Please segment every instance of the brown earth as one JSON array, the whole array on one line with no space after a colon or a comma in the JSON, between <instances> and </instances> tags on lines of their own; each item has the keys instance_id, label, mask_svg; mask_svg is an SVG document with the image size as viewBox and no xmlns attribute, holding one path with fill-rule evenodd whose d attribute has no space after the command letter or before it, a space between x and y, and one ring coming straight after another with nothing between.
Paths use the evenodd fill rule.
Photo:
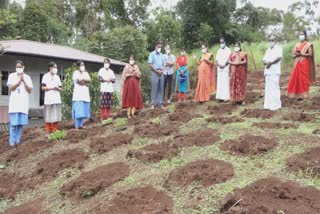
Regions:
<instances>
[{"instance_id":1,"label":"brown earth","mask_svg":"<svg viewBox=\"0 0 320 214\"><path fill-rule=\"evenodd\" d=\"M252 104L258 101L264 99L262 98L260 93L249 91L251 92L247 92L246 97L246 103L248 104Z\"/></svg>"},{"instance_id":2,"label":"brown earth","mask_svg":"<svg viewBox=\"0 0 320 214\"><path fill-rule=\"evenodd\" d=\"M314 147L316 148L311 148L306 151L303 153L294 155L287 160L287 167L289 171L296 172L302 171L312 176L320 177L320 147Z\"/></svg>"},{"instance_id":3,"label":"brown earth","mask_svg":"<svg viewBox=\"0 0 320 214\"><path fill-rule=\"evenodd\" d=\"M249 118L256 118L269 119L273 117L276 113L276 112L263 109L246 109L244 110L240 113L242 117L243 116Z\"/></svg>"},{"instance_id":4,"label":"brown earth","mask_svg":"<svg viewBox=\"0 0 320 214\"><path fill-rule=\"evenodd\" d=\"M168 136L177 132L177 126L174 124L169 124L161 126L162 125L156 124L147 124L145 125L136 126L133 132L135 133L139 136L142 137L157 138L165 136Z\"/></svg>"},{"instance_id":5,"label":"brown earth","mask_svg":"<svg viewBox=\"0 0 320 214\"><path fill-rule=\"evenodd\" d=\"M175 112L169 115L169 121L174 122L182 123L186 123L193 119L193 117L188 111L184 110L178 110L180 111L175 111Z\"/></svg>"},{"instance_id":6,"label":"brown earth","mask_svg":"<svg viewBox=\"0 0 320 214\"><path fill-rule=\"evenodd\" d=\"M223 183L230 179L230 178L234 176L233 166L230 164L223 161L217 160L199 160L201 161L196 161L188 164L171 172L166 182L167 185L182 186L186 186L190 185L195 182L199 182L206 187L214 185L214 184Z\"/></svg>"},{"instance_id":7,"label":"brown earth","mask_svg":"<svg viewBox=\"0 0 320 214\"><path fill-rule=\"evenodd\" d=\"M83 168L83 162L87 160L89 156L86 152L84 152L79 149L69 149L58 153L54 153L50 155L46 158L39 162L37 166L35 171L33 173L33 177L35 177L39 178L39 183L41 183L51 181L56 177L61 170L69 168L79 168L79 169Z\"/></svg>"},{"instance_id":8,"label":"brown earth","mask_svg":"<svg viewBox=\"0 0 320 214\"><path fill-rule=\"evenodd\" d=\"M162 116L164 116L162 115L169 113L165 110L161 109L149 109L151 110L143 111L138 115L139 117L145 119L143 120L147 120L155 118Z\"/></svg>"},{"instance_id":9,"label":"brown earth","mask_svg":"<svg viewBox=\"0 0 320 214\"><path fill-rule=\"evenodd\" d=\"M2 134L0 137L0 155L1 155L6 152L10 150L9 141L9 135L7 134Z\"/></svg>"},{"instance_id":10,"label":"brown earth","mask_svg":"<svg viewBox=\"0 0 320 214\"><path fill-rule=\"evenodd\" d=\"M110 135L107 137L103 137L105 138L99 137L91 138L90 149L91 147L92 152L99 153L97 154L102 154L110 151L120 146L130 144L133 140L133 136L128 134L118 133Z\"/></svg>"},{"instance_id":11,"label":"brown earth","mask_svg":"<svg viewBox=\"0 0 320 214\"><path fill-rule=\"evenodd\" d=\"M166 143L154 144L146 146L139 150L129 150L127 154L127 157L131 158L135 158L143 162L158 162L165 159L170 159L175 156L178 155L179 151L179 147L169 142Z\"/></svg>"},{"instance_id":12,"label":"brown earth","mask_svg":"<svg viewBox=\"0 0 320 214\"><path fill-rule=\"evenodd\" d=\"M274 139L268 139L261 136L255 136L247 134L242 136L237 140L228 140L223 143L220 147L221 150L227 151L230 153L238 155L244 155L244 156L261 154L266 152L276 147L277 143Z\"/></svg>"},{"instance_id":13,"label":"brown earth","mask_svg":"<svg viewBox=\"0 0 320 214\"><path fill-rule=\"evenodd\" d=\"M196 107L197 107L197 103L195 102L183 102L179 103L176 103L176 111L180 111L181 110L189 112L191 112L195 111Z\"/></svg>"},{"instance_id":14,"label":"brown earth","mask_svg":"<svg viewBox=\"0 0 320 214\"><path fill-rule=\"evenodd\" d=\"M253 126L263 129L297 129L298 127L299 126L293 123L278 123L266 122L262 122L260 123L254 123Z\"/></svg>"},{"instance_id":15,"label":"brown earth","mask_svg":"<svg viewBox=\"0 0 320 214\"><path fill-rule=\"evenodd\" d=\"M75 127L74 121L72 120L65 122L61 122L59 125L59 129L61 130L65 130L74 129Z\"/></svg>"},{"instance_id":16,"label":"brown earth","mask_svg":"<svg viewBox=\"0 0 320 214\"><path fill-rule=\"evenodd\" d=\"M217 117L213 116L215 117L207 118L206 120L207 122L214 123L220 123L224 125L226 124L235 123L241 123L246 121L242 118L238 117L219 117L219 116Z\"/></svg>"},{"instance_id":17,"label":"brown earth","mask_svg":"<svg viewBox=\"0 0 320 214\"><path fill-rule=\"evenodd\" d=\"M173 205L174 205L173 201L165 192L159 191L151 187L139 187L137 188L131 189L125 192L118 193L113 200L109 203L101 206L95 209L93 213L98 214L142 214L173 214Z\"/></svg>"},{"instance_id":18,"label":"brown earth","mask_svg":"<svg viewBox=\"0 0 320 214\"><path fill-rule=\"evenodd\" d=\"M209 109L210 114L215 115L219 115L219 116L223 114L226 114L230 115L238 108L237 105L231 104L220 104L217 106L208 106L208 111Z\"/></svg>"},{"instance_id":19,"label":"brown earth","mask_svg":"<svg viewBox=\"0 0 320 214\"><path fill-rule=\"evenodd\" d=\"M312 134L316 135L320 135L320 129L315 129L317 130L314 130Z\"/></svg>"},{"instance_id":20,"label":"brown earth","mask_svg":"<svg viewBox=\"0 0 320 214\"><path fill-rule=\"evenodd\" d=\"M290 181L283 181L278 178L271 177L271 178L262 179L242 189L238 189L233 193L228 194L222 201L221 204L220 213L237 214L242 214L246 213L251 214L277 214L281 213L292 214L313 214L320 213L320 191L313 187L303 187L301 184Z\"/></svg>"},{"instance_id":21,"label":"brown earth","mask_svg":"<svg viewBox=\"0 0 320 214\"><path fill-rule=\"evenodd\" d=\"M78 130L75 129L68 131L67 136L66 134L65 140L68 140L68 142L74 144L79 143L84 140L87 139L89 135L87 130Z\"/></svg>"},{"instance_id":22,"label":"brown earth","mask_svg":"<svg viewBox=\"0 0 320 214\"><path fill-rule=\"evenodd\" d=\"M91 171L82 173L81 176L70 182L64 185L63 186L60 192L62 195L66 195L71 198L78 201L83 198L87 198L95 196L99 192L103 191L110 186L124 179L129 175L130 171L128 165L124 163L118 162L119 163L114 163L99 167Z\"/></svg>"},{"instance_id":23,"label":"brown earth","mask_svg":"<svg viewBox=\"0 0 320 214\"><path fill-rule=\"evenodd\" d=\"M27 128L23 130L23 134L21 140L22 143L27 143L27 142L35 140L40 137L44 137L45 135L45 131L39 128Z\"/></svg>"},{"instance_id":24,"label":"brown earth","mask_svg":"<svg viewBox=\"0 0 320 214\"><path fill-rule=\"evenodd\" d=\"M290 113L286 115L284 115L282 119L285 120L289 121L302 122L315 122L316 118L314 114L309 114L302 112L293 112L291 113Z\"/></svg>"},{"instance_id":25,"label":"brown earth","mask_svg":"<svg viewBox=\"0 0 320 214\"><path fill-rule=\"evenodd\" d=\"M184 135L178 135L174 137L173 144L178 147L189 147L196 146L203 147L207 146L212 145L220 140L219 134L218 130L206 128L207 129L204 129L197 131Z\"/></svg>"},{"instance_id":26,"label":"brown earth","mask_svg":"<svg viewBox=\"0 0 320 214\"><path fill-rule=\"evenodd\" d=\"M5 211L4 214L50 214L51 212L47 210L45 211L43 210L42 205L43 201L41 200L34 200L36 201L29 202L16 207L11 208Z\"/></svg>"},{"instance_id":27,"label":"brown earth","mask_svg":"<svg viewBox=\"0 0 320 214\"><path fill-rule=\"evenodd\" d=\"M320 96L316 96L309 99L304 99L306 100L299 101L296 99L292 99L286 96L282 96L281 98L282 102L284 108L289 108L299 110L303 109L307 111L317 111L319 110L318 106L320 105Z\"/></svg>"}]
</instances>

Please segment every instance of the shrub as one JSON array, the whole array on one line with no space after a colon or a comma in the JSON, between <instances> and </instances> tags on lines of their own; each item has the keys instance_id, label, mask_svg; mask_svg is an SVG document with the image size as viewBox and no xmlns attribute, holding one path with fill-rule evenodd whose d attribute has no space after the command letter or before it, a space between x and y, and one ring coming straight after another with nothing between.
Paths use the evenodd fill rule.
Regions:
<instances>
[{"instance_id":1,"label":"shrub","mask_svg":"<svg viewBox=\"0 0 320 214\"><path fill-rule=\"evenodd\" d=\"M48 138L50 142L51 141L54 142L59 141L64 139L66 135L66 133L63 129L62 131L57 131L53 133L49 134Z\"/></svg>"}]
</instances>

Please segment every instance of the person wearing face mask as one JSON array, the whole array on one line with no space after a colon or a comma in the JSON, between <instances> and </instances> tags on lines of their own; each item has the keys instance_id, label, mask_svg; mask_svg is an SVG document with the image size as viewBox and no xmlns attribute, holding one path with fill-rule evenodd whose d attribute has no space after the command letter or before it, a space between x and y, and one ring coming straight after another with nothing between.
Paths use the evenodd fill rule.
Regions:
<instances>
[{"instance_id":1,"label":"person wearing face mask","mask_svg":"<svg viewBox=\"0 0 320 214\"><path fill-rule=\"evenodd\" d=\"M165 97L167 94L167 103L170 104L171 102L171 98L172 86L174 70L174 67L176 59L174 55L171 53L171 49L170 46L167 46L166 49L166 54L164 55L165 59L165 64L164 73L164 89ZM168 93L165 93L166 92Z\"/></svg>"},{"instance_id":2,"label":"person wearing face mask","mask_svg":"<svg viewBox=\"0 0 320 214\"><path fill-rule=\"evenodd\" d=\"M263 59L263 63L265 66L264 77L265 75L265 93L264 108L270 110L274 111L280 109L282 104L281 103L280 81L281 69L281 61L283 53L282 48L276 44L276 39L274 36L270 36L269 41L269 47L266 52Z\"/></svg>"},{"instance_id":3,"label":"person wearing face mask","mask_svg":"<svg viewBox=\"0 0 320 214\"><path fill-rule=\"evenodd\" d=\"M198 80L197 87L195 93L195 101L198 102L205 102L210 101L210 94L215 92L214 68L214 55L208 52L208 47L204 45L203 45L201 50L202 54L202 56L200 60L195 56L193 56L193 57L198 65L199 66L198 71Z\"/></svg>"},{"instance_id":4,"label":"person wearing face mask","mask_svg":"<svg viewBox=\"0 0 320 214\"><path fill-rule=\"evenodd\" d=\"M100 108L100 115L101 121L105 120L110 118L111 110L113 102L113 96L115 79L116 79L114 72L110 68L110 61L107 57L104 61L104 67L99 70L99 74L98 74L101 85L100 90L100 100L99 104Z\"/></svg>"},{"instance_id":5,"label":"person wearing face mask","mask_svg":"<svg viewBox=\"0 0 320 214\"><path fill-rule=\"evenodd\" d=\"M242 52L241 46L240 42L236 42L234 52L230 55L229 59L230 69L230 98L231 102L244 105L245 103L246 96L247 78L247 71L248 73L247 64L247 54L244 52Z\"/></svg>"},{"instance_id":6,"label":"person wearing face mask","mask_svg":"<svg viewBox=\"0 0 320 214\"><path fill-rule=\"evenodd\" d=\"M184 48L183 47L180 51L180 54L177 59L176 62L177 69L176 74L175 91L177 94L178 98L178 102L181 102L181 100L186 101L187 99L187 92L191 91L190 90L190 81L189 72L187 67L188 63L188 59L186 55L186 52Z\"/></svg>"},{"instance_id":7,"label":"person wearing face mask","mask_svg":"<svg viewBox=\"0 0 320 214\"><path fill-rule=\"evenodd\" d=\"M135 117L135 113L136 109L142 109L143 107L143 100L142 98L140 85L141 73L138 66L135 63L134 57L130 56L129 60L129 64L126 65L123 71L122 76L121 85L122 105L122 109L127 109L127 114L128 118L130 118Z\"/></svg>"},{"instance_id":8,"label":"person wearing face mask","mask_svg":"<svg viewBox=\"0 0 320 214\"><path fill-rule=\"evenodd\" d=\"M291 98L296 98L300 100L309 96L309 91L311 83L315 82L316 78L315 71L315 66L314 49L313 44L308 41L306 31L299 32L299 38L300 42L295 46L293 56L295 63L288 85L287 91L287 95Z\"/></svg>"},{"instance_id":9,"label":"person wearing face mask","mask_svg":"<svg viewBox=\"0 0 320 214\"><path fill-rule=\"evenodd\" d=\"M91 79L88 72L86 71L85 66L83 61L78 61L77 60L76 65L78 69L74 72L73 76L74 88L73 93L72 116L75 121L75 128L78 129L85 129L84 124L84 119L86 119L90 118L90 98L89 85L91 81Z\"/></svg>"},{"instance_id":10,"label":"person wearing face mask","mask_svg":"<svg viewBox=\"0 0 320 214\"><path fill-rule=\"evenodd\" d=\"M161 52L161 48L162 46L160 42L157 42L155 46L155 50L154 51L150 53L148 60L149 67L151 70L151 82L152 86L151 93L151 97L152 101L151 102L152 106L150 107L153 109L156 107L164 108L163 102L164 86L164 75L165 59L162 53Z\"/></svg>"},{"instance_id":11,"label":"person wearing face mask","mask_svg":"<svg viewBox=\"0 0 320 214\"><path fill-rule=\"evenodd\" d=\"M49 72L43 76L41 87L41 88L44 92L45 90L44 103L45 128L47 135L48 135L52 132L56 132L58 129L59 122L60 122L62 118L61 108L61 98L60 93L62 89L62 84L60 78L57 74L58 70L57 68L57 64L55 62L51 62L48 64L48 68Z\"/></svg>"},{"instance_id":12,"label":"person wearing face mask","mask_svg":"<svg viewBox=\"0 0 320 214\"><path fill-rule=\"evenodd\" d=\"M217 88L216 99L219 100L224 101L226 102L230 100L230 74L229 76L230 70L228 61L231 53L231 50L226 46L225 39L221 37L220 42L220 48L217 53L216 57L217 71Z\"/></svg>"},{"instance_id":13,"label":"person wearing face mask","mask_svg":"<svg viewBox=\"0 0 320 214\"><path fill-rule=\"evenodd\" d=\"M33 85L30 76L24 73L25 66L22 61L18 60L16 63L16 72L10 74L8 78L7 85L10 91L9 106L10 130L10 134L9 143L12 149L16 149L14 148L21 143L21 139L23 130L23 126L28 124L29 100L29 95L32 91Z\"/></svg>"}]
</instances>

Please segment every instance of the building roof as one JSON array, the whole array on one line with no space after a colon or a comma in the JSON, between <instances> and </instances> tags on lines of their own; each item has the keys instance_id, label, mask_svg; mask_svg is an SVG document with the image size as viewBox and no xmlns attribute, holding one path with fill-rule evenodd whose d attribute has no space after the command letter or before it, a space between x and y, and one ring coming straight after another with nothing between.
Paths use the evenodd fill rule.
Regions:
<instances>
[{"instance_id":1,"label":"building roof","mask_svg":"<svg viewBox=\"0 0 320 214\"><path fill-rule=\"evenodd\" d=\"M4 41L0 41L0 44L4 50L5 54L17 54L31 56L36 56L52 58L70 60L76 61L77 60L81 60L86 62L97 63L102 63L105 57L90 53L80 50L66 46L59 45L32 41L26 40L6 40ZM124 66L127 64L117 60L111 59L110 58L111 64L116 65Z\"/></svg>"}]
</instances>

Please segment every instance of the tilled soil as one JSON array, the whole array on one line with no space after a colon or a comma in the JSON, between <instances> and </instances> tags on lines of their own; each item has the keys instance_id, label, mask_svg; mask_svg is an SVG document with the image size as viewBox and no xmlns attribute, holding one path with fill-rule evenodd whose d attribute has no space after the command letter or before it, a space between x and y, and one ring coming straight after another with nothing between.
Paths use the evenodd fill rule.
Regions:
<instances>
[{"instance_id":1,"label":"tilled soil","mask_svg":"<svg viewBox=\"0 0 320 214\"><path fill-rule=\"evenodd\" d=\"M205 119L208 121L206 122L215 123L219 123L224 125L226 124L237 123L241 123L246 121L242 118L238 117L221 117L217 116L216 118L215 116L213 117Z\"/></svg>"},{"instance_id":2,"label":"tilled soil","mask_svg":"<svg viewBox=\"0 0 320 214\"><path fill-rule=\"evenodd\" d=\"M203 147L212 145L220 140L219 134L218 130L214 129L207 128L201 130L184 135L177 135L174 137L173 144L178 147L189 147L196 146Z\"/></svg>"},{"instance_id":3,"label":"tilled soil","mask_svg":"<svg viewBox=\"0 0 320 214\"><path fill-rule=\"evenodd\" d=\"M299 126L297 124L291 123L278 123L266 122L263 122L259 123L254 123L253 126L263 129L297 129Z\"/></svg>"},{"instance_id":4,"label":"tilled soil","mask_svg":"<svg viewBox=\"0 0 320 214\"><path fill-rule=\"evenodd\" d=\"M240 113L242 117L243 116L249 118L254 118L269 119L273 117L276 113L276 112L263 109L246 109L244 110Z\"/></svg>"},{"instance_id":5,"label":"tilled soil","mask_svg":"<svg viewBox=\"0 0 320 214\"><path fill-rule=\"evenodd\" d=\"M288 114L287 114L283 116L283 120L289 121L302 122L315 122L316 118L314 114L309 114L302 112L293 112Z\"/></svg>"},{"instance_id":6,"label":"tilled soil","mask_svg":"<svg viewBox=\"0 0 320 214\"><path fill-rule=\"evenodd\" d=\"M278 178L271 177L260 180L242 189L238 189L233 193L231 193L224 198L221 203L220 213L237 214L241 214L245 213L252 214L277 214L281 213L296 214L313 214L320 213L320 191L313 187L303 187L301 184L290 181L283 181Z\"/></svg>"},{"instance_id":7,"label":"tilled soil","mask_svg":"<svg viewBox=\"0 0 320 214\"><path fill-rule=\"evenodd\" d=\"M79 169L83 168L83 163L87 160L89 156L88 153L81 151L83 150L77 149L69 149L58 153L54 153L50 155L46 158L39 162L37 166L35 171L33 173L33 177L35 178L39 178L39 183L41 183L51 181L56 177L61 170L69 168L79 168Z\"/></svg>"},{"instance_id":8,"label":"tilled soil","mask_svg":"<svg viewBox=\"0 0 320 214\"><path fill-rule=\"evenodd\" d=\"M132 150L128 151L127 156L127 157L131 158L135 158L143 162L158 162L165 159L170 159L175 156L179 154L179 147L175 145L170 142L166 142L158 144L153 144L146 146L139 150Z\"/></svg>"},{"instance_id":9,"label":"tilled soil","mask_svg":"<svg viewBox=\"0 0 320 214\"><path fill-rule=\"evenodd\" d=\"M186 123L193 119L193 115L192 115L188 112L184 110L181 110L177 111L169 115L169 121L173 122L182 123Z\"/></svg>"},{"instance_id":10,"label":"tilled soil","mask_svg":"<svg viewBox=\"0 0 320 214\"><path fill-rule=\"evenodd\" d=\"M220 147L221 150L227 151L232 154L241 155L245 156L256 155L265 153L269 151L277 146L277 143L275 139L270 139L260 136L255 136L247 134L242 136L239 139L235 140L228 140L223 143Z\"/></svg>"},{"instance_id":11,"label":"tilled soil","mask_svg":"<svg viewBox=\"0 0 320 214\"><path fill-rule=\"evenodd\" d=\"M125 145L130 144L133 140L134 139L132 135L120 133L116 133L103 138L99 137L91 138L91 142L90 145L91 151L95 153L102 154L110 151L121 146Z\"/></svg>"},{"instance_id":12,"label":"tilled soil","mask_svg":"<svg viewBox=\"0 0 320 214\"><path fill-rule=\"evenodd\" d=\"M220 104L216 106L208 106L208 111L209 109L210 114L215 115L221 116L221 115L225 114L230 115L238 108L237 105L232 104L228 103L230 104Z\"/></svg>"},{"instance_id":13,"label":"tilled soil","mask_svg":"<svg viewBox=\"0 0 320 214\"><path fill-rule=\"evenodd\" d=\"M132 214L173 214L173 200L166 193L157 190L152 187L148 186L149 187L140 187L128 190L124 192L118 193L115 197L110 203L102 205L95 209L93 213L98 214Z\"/></svg>"},{"instance_id":14,"label":"tilled soil","mask_svg":"<svg viewBox=\"0 0 320 214\"><path fill-rule=\"evenodd\" d=\"M190 185L195 182L197 182L206 187L216 184L225 182L234 176L234 170L232 165L226 162L218 160L199 160L201 161L196 161L188 164L171 172L166 182L167 185L182 186L186 186Z\"/></svg>"},{"instance_id":15,"label":"tilled soil","mask_svg":"<svg viewBox=\"0 0 320 214\"><path fill-rule=\"evenodd\" d=\"M4 214L50 214L51 212L47 210L43 210L42 205L42 200L36 200L34 201L28 202L19 206L11 208L5 211Z\"/></svg>"},{"instance_id":16,"label":"tilled soil","mask_svg":"<svg viewBox=\"0 0 320 214\"><path fill-rule=\"evenodd\" d=\"M99 192L103 191L110 186L124 179L128 176L130 172L129 167L127 164L120 162L114 163L99 167L91 171L82 173L81 176L70 182L64 185L60 191L62 195L66 195L76 201L81 201L81 199L95 196Z\"/></svg>"},{"instance_id":17,"label":"tilled soil","mask_svg":"<svg viewBox=\"0 0 320 214\"><path fill-rule=\"evenodd\" d=\"M134 133L141 137L156 138L167 136L174 134L177 132L177 125L173 124L169 124L161 126L162 125L156 124L148 124L144 125L135 126Z\"/></svg>"},{"instance_id":18,"label":"tilled soil","mask_svg":"<svg viewBox=\"0 0 320 214\"><path fill-rule=\"evenodd\" d=\"M287 166L288 170L293 172L297 172L301 171L308 174L308 175L320 177L320 147L314 147L316 148L311 148L306 151L303 153L294 155L287 160Z\"/></svg>"}]
</instances>

